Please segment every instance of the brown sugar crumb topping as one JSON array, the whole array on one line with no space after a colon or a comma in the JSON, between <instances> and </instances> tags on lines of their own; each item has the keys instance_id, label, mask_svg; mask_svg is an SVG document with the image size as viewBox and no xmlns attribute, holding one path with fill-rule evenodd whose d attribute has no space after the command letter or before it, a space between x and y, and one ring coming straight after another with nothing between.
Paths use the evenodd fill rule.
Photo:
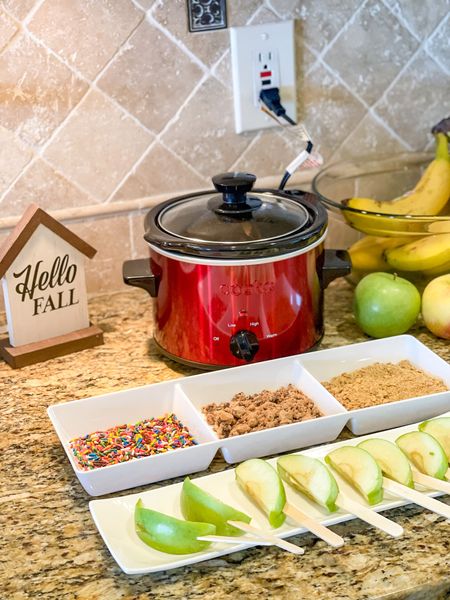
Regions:
<instances>
[{"instance_id":1,"label":"brown sugar crumb topping","mask_svg":"<svg viewBox=\"0 0 450 600\"><path fill-rule=\"evenodd\" d=\"M392 363L376 363L360 369L342 374L322 383L325 388L342 404L349 410L362 408L449 390L442 380L423 371L407 360L404 360L396 364Z\"/></svg>"},{"instance_id":2,"label":"brown sugar crumb topping","mask_svg":"<svg viewBox=\"0 0 450 600\"><path fill-rule=\"evenodd\" d=\"M265 390L248 396L242 392L235 395L230 402L222 403L213 403L206 405L202 409L207 421L221 438L225 438L310 419L323 416L311 399L293 385L289 384L274 391Z\"/></svg>"}]
</instances>

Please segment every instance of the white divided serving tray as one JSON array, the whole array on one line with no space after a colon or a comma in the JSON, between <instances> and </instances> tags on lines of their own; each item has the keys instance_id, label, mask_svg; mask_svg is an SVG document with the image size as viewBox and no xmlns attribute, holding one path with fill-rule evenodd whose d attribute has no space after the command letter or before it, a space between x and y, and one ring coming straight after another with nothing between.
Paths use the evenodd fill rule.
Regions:
<instances>
[{"instance_id":1,"label":"white divided serving tray","mask_svg":"<svg viewBox=\"0 0 450 600\"><path fill-rule=\"evenodd\" d=\"M184 555L172 555L152 549L139 539L134 528L134 511L137 500L141 498L145 507L181 518L180 502L181 482L149 491L109 499L91 500L89 506L94 521L108 549L119 566L125 573L136 575L171 569L211 559L258 545L254 543L244 543L237 541L236 545L213 543L208 549L201 552ZM253 525L267 530L269 526L266 518L245 495L235 481L235 469L229 470L195 479L194 483L223 501L251 516ZM328 526L355 518L354 515L341 510L331 514L295 491L290 486L285 485L287 501L317 520ZM321 459L335 448L346 445L355 445L364 439L378 437L393 441L401 434L418 429L416 424L381 432L375 435L366 436L305 450L302 454ZM378 512L409 504L385 491L383 502L371 508ZM274 531L279 537L284 538L306 532L305 528L290 525L288 517L284 524ZM362 498L337 474L333 471L341 491L351 499L367 506ZM442 495L442 492L427 490L421 486L415 486L430 496ZM276 468L276 457L267 461ZM380 536L387 535L379 531ZM299 566L303 558L299 557ZM444 416L450 416L449 412Z\"/></svg>"},{"instance_id":2,"label":"white divided serving tray","mask_svg":"<svg viewBox=\"0 0 450 600\"><path fill-rule=\"evenodd\" d=\"M420 369L443 380L449 390L437 393L349 411L349 419L346 425L356 436L384 429L388 427L395 427L430 418L450 409L450 364L441 358L425 345L409 334L368 341L301 355L298 361L319 381L324 382L343 373L363 368L375 363L397 363L403 360L407 360Z\"/></svg>"},{"instance_id":3,"label":"white divided serving tray","mask_svg":"<svg viewBox=\"0 0 450 600\"><path fill-rule=\"evenodd\" d=\"M50 406L48 413L62 445L80 482L88 494L97 496L207 469L219 448L227 462L236 463L254 457L266 456L335 440L346 425L356 434L365 433L429 418L450 409L450 391L434 394L348 412L320 383L342 372L354 370L375 362L398 362L406 358L424 370L443 379L450 389L450 365L412 336L403 335L247 365L168 381ZM190 431L198 445L87 471L80 468L69 447L69 440L95 431L107 429L124 423L133 424L143 419L161 416L172 411ZM318 418L221 439L207 423L200 408L212 402L221 403L229 401L238 392L252 394L266 389L274 390L292 383L311 398L324 415Z\"/></svg>"}]
</instances>

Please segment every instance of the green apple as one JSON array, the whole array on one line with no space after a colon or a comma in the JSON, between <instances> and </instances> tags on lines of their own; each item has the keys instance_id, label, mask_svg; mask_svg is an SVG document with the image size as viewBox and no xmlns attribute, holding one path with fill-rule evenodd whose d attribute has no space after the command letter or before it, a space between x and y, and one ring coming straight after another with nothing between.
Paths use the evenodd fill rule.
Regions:
<instances>
[{"instance_id":1,"label":"green apple","mask_svg":"<svg viewBox=\"0 0 450 600\"><path fill-rule=\"evenodd\" d=\"M261 459L250 459L240 464L235 470L236 480L241 488L261 509L268 517L270 525L275 528L280 527L283 523L285 519L285 515L283 511L286 501L285 491L281 480L276 470L268 463Z\"/></svg>"},{"instance_id":2,"label":"green apple","mask_svg":"<svg viewBox=\"0 0 450 600\"><path fill-rule=\"evenodd\" d=\"M404 453L392 442L379 438L370 438L358 444L358 447L369 452L379 465L384 475L389 478L409 487L414 488L413 478L410 464Z\"/></svg>"},{"instance_id":3,"label":"green apple","mask_svg":"<svg viewBox=\"0 0 450 600\"><path fill-rule=\"evenodd\" d=\"M246 523L250 523L251 517L240 511L224 503L196 485L187 476L183 483L180 500L182 513L185 518L191 521L200 521L214 524L216 527L216 534L227 536L240 535L244 532L237 528L227 524L227 520L240 521Z\"/></svg>"},{"instance_id":4,"label":"green apple","mask_svg":"<svg viewBox=\"0 0 450 600\"><path fill-rule=\"evenodd\" d=\"M416 287L407 280L394 274L382 272L375 272L363 277L356 287L354 294L354 312L357 324L368 335L377 338L402 334L408 331L416 321L420 311L421 302L420 295Z\"/></svg>"},{"instance_id":5,"label":"green apple","mask_svg":"<svg viewBox=\"0 0 450 600\"><path fill-rule=\"evenodd\" d=\"M135 521L135 529L137 534L142 541L151 547L162 552L173 554L188 554L202 551L209 547L212 542L197 540L197 536L215 535L216 531L216 526L210 523L185 521L144 507L141 498L136 504L134 517Z\"/></svg>"},{"instance_id":6,"label":"green apple","mask_svg":"<svg viewBox=\"0 0 450 600\"><path fill-rule=\"evenodd\" d=\"M277 469L282 479L315 502L328 509L328 511L333 512L337 510L336 501L339 491L338 486L334 477L329 470L320 460L303 455L297 454L279 457L277 461Z\"/></svg>"},{"instance_id":7,"label":"green apple","mask_svg":"<svg viewBox=\"0 0 450 600\"><path fill-rule=\"evenodd\" d=\"M438 441L431 435L422 431L414 431L398 437L396 443L420 472L438 479L444 479L448 466L448 460L444 450Z\"/></svg>"},{"instance_id":8,"label":"green apple","mask_svg":"<svg viewBox=\"0 0 450 600\"><path fill-rule=\"evenodd\" d=\"M428 433L438 440L450 462L450 417L441 417L423 422L419 426L419 430Z\"/></svg>"},{"instance_id":9,"label":"green apple","mask_svg":"<svg viewBox=\"0 0 450 600\"><path fill-rule=\"evenodd\" d=\"M331 452L325 457L325 461L365 497L370 505L374 505L383 500L383 479L381 469L373 457L367 451L355 446L343 446Z\"/></svg>"}]
</instances>

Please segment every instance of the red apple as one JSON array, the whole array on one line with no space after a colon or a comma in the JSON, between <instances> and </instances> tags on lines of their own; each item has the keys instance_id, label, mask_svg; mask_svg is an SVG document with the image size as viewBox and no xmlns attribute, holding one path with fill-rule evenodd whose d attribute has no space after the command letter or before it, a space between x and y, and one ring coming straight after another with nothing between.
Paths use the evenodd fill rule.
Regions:
<instances>
[{"instance_id":1,"label":"red apple","mask_svg":"<svg viewBox=\"0 0 450 600\"><path fill-rule=\"evenodd\" d=\"M422 316L425 324L428 329L437 336L446 339L450 339L450 274L446 274L432 280L426 287L423 293L422 300Z\"/></svg>"}]
</instances>

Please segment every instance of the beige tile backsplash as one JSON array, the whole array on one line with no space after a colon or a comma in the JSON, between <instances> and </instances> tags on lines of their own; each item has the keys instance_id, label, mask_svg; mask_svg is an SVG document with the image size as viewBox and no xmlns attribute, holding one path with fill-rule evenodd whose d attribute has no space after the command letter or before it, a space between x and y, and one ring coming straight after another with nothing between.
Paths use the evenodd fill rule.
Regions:
<instances>
[{"instance_id":1,"label":"beige tile backsplash","mask_svg":"<svg viewBox=\"0 0 450 600\"><path fill-rule=\"evenodd\" d=\"M144 254L146 250L142 237L145 210L139 209L137 199L206 188L214 173L236 168L252 171L259 176L279 175L292 159L298 145L289 135L276 129L240 135L234 133L228 30L192 34L187 31L186 0L0 0L0 240L31 201L55 214L99 250L88 266L88 289L91 293L122 289L121 261ZM298 116L307 126L326 160L390 151L419 150L431 146L430 126L450 112L450 0L228 0L229 25L236 26L296 18L296 52L298 79ZM357 235L331 216L327 245L348 246ZM76 210L84 210L89 217L77 218Z\"/></svg>"}]
</instances>

